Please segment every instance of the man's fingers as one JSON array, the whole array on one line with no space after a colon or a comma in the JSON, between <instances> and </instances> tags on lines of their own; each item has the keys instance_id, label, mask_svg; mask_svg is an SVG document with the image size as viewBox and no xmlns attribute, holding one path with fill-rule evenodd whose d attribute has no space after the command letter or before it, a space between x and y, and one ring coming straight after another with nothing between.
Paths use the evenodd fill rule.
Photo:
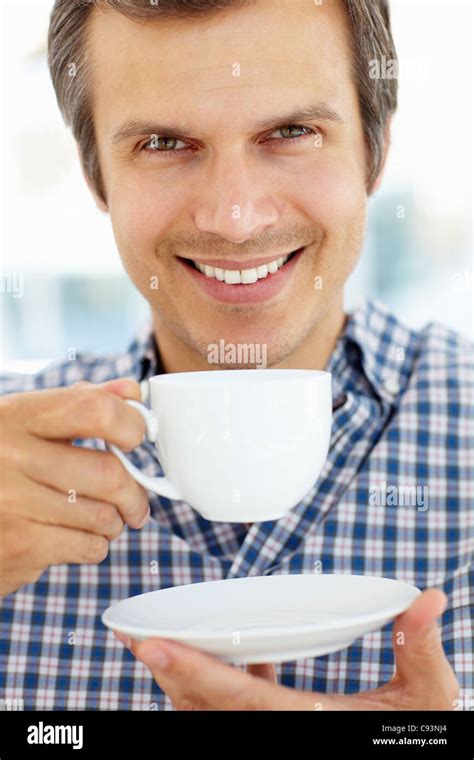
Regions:
<instances>
[{"instance_id":1,"label":"man's fingers","mask_svg":"<svg viewBox=\"0 0 474 760\"><path fill-rule=\"evenodd\" d=\"M416 599L409 609L396 619L393 630L393 641L396 663L396 680L407 685L413 692L417 689L434 690L439 689L445 692L453 692L453 700L459 687L443 649L440 631L437 620L446 607L447 597L443 592L437 589L428 589Z\"/></svg>"},{"instance_id":2,"label":"man's fingers","mask_svg":"<svg viewBox=\"0 0 474 760\"><path fill-rule=\"evenodd\" d=\"M136 657L146 664L159 685L171 699L177 710L203 709L208 710L271 710L304 709L301 705L302 694L238 670L205 653L177 642L168 640L151 639L141 642L132 642L132 650ZM313 709L314 695L307 695L308 709ZM160 663L160 655L166 656L166 663Z\"/></svg>"},{"instance_id":3,"label":"man's fingers","mask_svg":"<svg viewBox=\"0 0 474 760\"><path fill-rule=\"evenodd\" d=\"M120 394L126 393L128 398L141 399L140 385L132 380L116 380L102 385L98 385L82 382L76 386L35 391L22 394L13 394L9 403L21 405L21 415L23 428L42 439L103 438L126 451L130 450L140 444L145 434L145 423L139 412L125 403Z\"/></svg>"},{"instance_id":4,"label":"man's fingers","mask_svg":"<svg viewBox=\"0 0 474 760\"><path fill-rule=\"evenodd\" d=\"M16 497L19 501L9 506L20 517L46 525L59 526L76 529L98 534L112 540L120 535L124 526L124 521L115 506L107 502L90 499L73 493L62 493L45 485L33 482L26 477L20 476L16 483ZM5 479L8 483L9 473L5 473Z\"/></svg>"},{"instance_id":5,"label":"man's fingers","mask_svg":"<svg viewBox=\"0 0 474 760\"><path fill-rule=\"evenodd\" d=\"M124 399L134 399L140 402L141 398L141 394L140 385L132 378L116 378L102 383L95 384L88 381L79 381L70 387L94 387L103 389Z\"/></svg>"},{"instance_id":6,"label":"man's fingers","mask_svg":"<svg viewBox=\"0 0 474 760\"><path fill-rule=\"evenodd\" d=\"M20 535L12 530L12 536L16 541L8 541L9 529L8 523L5 529L5 539L8 544L8 551L14 554L17 562L33 569L37 568L42 570L50 565L75 563L82 564L98 564L106 558L109 548L109 542L104 536L67 528L54 526L47 526L41 523L25 523L25 529Z\"/></svg>"},{"instance_id":7,"label":"man's fingers","mask_svg":"<svg viewBox=\"0 0 474 760\"><path fill-rule=\"evenodd\" d=\"M55 441L38 440L32 436L28 443L28 448L24 447L24 462L17 462L18 468L25 476L39 484L45 485L67 495L71 492L94 500L106 502L118 509L124 521L134 528L141 527L149 512L149 502L145 489L134 480L114 454L84 447L74 447ZM62 463L58 468L51 465L56 462ZM22 447L17 448L21 453Z\"/></svg>"}]
</instances>

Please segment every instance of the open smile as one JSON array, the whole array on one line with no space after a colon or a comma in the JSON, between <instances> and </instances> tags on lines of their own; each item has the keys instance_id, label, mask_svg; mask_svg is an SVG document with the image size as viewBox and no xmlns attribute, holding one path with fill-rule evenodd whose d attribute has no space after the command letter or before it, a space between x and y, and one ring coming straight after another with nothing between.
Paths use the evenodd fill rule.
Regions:
<instances>
[{"instance_id":1,"label":"open smile","mask_svg":"<svg viewBox=\"0 0 474 760\"><path fill-rule=\"evenodd\" d=\"M287 254L271 260L253 260L245 263L245 269L243 264L237 261L217 260L200 261L177 257L192 277L197 286L217 301L236 303L254 303L267 300L275 295L285 286L305 248L300 248Z\"/></svg>"}]
</instances>

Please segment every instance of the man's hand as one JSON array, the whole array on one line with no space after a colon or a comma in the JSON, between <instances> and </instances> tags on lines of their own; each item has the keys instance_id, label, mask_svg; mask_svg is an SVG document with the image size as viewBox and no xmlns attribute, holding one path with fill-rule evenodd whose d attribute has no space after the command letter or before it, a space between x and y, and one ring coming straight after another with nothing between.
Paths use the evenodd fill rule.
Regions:
<instances>
[{"instance_id":1,"label":"man's hand","mask_svg":"<svg viewBox=\"0 0 474 760\"><path fill-rule=\"evenodd\" d=\"M111 453L70 445L75 438L103 438L128 452L140 444L145 433L145 423L140 414L125 402L125 397L140 400L140 387L134 380L126 378L97 385L83 381L71 387L12 394L0 397L0 465L2 476L0 491L0 596L13 592L24 584L36 581L49 565L68 563L100 563L107 555L110 541L120 535L126 522L133 528L140 528L149 517L149 505L146 491L130 476L117 458Z\"/></svg>"},{"instance_id":2,"label":"man's hand","mask_svg":"<svg viewBox=\"0 0 474 760\"><path fill-rule=\"evenodd\" d=\"M248 665L246 674L205 653L177 642L163 639L152 639L136 642L116 633L117 638L131 648L134 655L148 667L159 686L171 699L177 710L431 710L452 710L454 701L459 694L459 685L442 647L439 629L436 620L446 607L447 597L438 589L429 589L419 596L408 610L395 619L393 631L393 643L396 665L396 673L388 684L368 692L349 695L304 692L277 685L274 665Z\"/></svg>"}]
</instances>

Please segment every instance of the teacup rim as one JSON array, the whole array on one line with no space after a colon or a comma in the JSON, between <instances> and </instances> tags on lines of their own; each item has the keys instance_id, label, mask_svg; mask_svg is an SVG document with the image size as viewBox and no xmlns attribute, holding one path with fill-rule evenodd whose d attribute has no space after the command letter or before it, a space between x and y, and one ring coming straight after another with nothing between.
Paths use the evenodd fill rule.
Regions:
<instances>
[{"instance_id":1,"label":"teacup rim","mask_svg":"<svg viewBox=\"0 0 474 760\"><path fill-rule=\"evenodd\" d=\"M262 369L258 368L256 369L202 370L171 373L164 373L153 376L147 379L152 384L167 382L172 382L187 381L190 379L204 380L202 379L213 380L224 377L228 380L240 380L244 378L249 381L259 378L259 382L263 379L270 380L270 374L273 380L306 379L309 377L331 376L331 372L324 370L302 369L296 368L282 369L276 368Z\"/></svg>"}]
</instances>

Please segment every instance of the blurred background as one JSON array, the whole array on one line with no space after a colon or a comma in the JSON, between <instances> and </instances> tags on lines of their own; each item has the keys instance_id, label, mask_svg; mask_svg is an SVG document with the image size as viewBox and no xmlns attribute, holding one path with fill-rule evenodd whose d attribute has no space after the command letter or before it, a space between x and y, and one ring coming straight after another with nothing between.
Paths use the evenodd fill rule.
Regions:
<instances>
[{"instance_id":1,"label":"blurred background","mask_svg":"<svg viewBox=\"0 0 474 760\"><path fill-rule=\"evenodd\" d=\"M48 71L46 57L46 35L52 0L3 0L1 72L3 117L1 142L3 202L1 292L2 371L35 371L52 359L67 359L68 348L105 353L125 350L136 328L148 318L147 306L123 271L108 218L97 210L82 177L73 139L61 121ZM391 0L393 31L399 56L400 107L393 126L393 142L383 185L370 202L368 231L363 256L346 289L346 305L349 310L366 297L378 298L392 308L403 321L416 328L430 321L441 321L467 336L473 337L472 220L472 2Z\"/></svg>"}]
</instances>

